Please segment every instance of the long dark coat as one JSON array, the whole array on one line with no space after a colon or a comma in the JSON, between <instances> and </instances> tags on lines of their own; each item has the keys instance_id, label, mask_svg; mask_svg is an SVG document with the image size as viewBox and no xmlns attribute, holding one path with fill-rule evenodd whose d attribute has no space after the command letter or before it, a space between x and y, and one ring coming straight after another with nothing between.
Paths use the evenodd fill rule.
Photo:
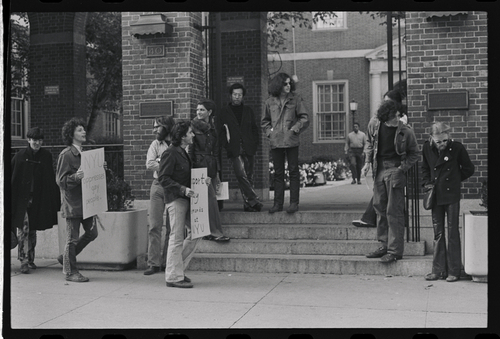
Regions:
<instances>
[{"instance_id":1,"label":"long dark coat","mask_svg":"<svg viewBox=\"0 0 500 339\"><path fill-rule=\"evenodd\" d=\"M220 170L218 139L216 130L211 121L207 122L194 118L191 122L192 129L195 135L193 139L193 144L189 146L188 150L193 162L193 168L207 168L207 175L214 180Z\"/></svg>"},{"instance_id":2,"label":"long dark coat","mask_svg":"<svg viewBox=\"0 0 500 339\"><path fill-rule=\"evenodd\" d=\"M223 107L217 118L219 138L220 145L226 149L228 158L238 157L240 154L240 142L246 155L254 156L257 150L259 143L259 128L255 120L255 116L253 110L248 106L243 106L243 111L241 125L238 121L231 108L231 104L226 105L228 106ZM230 141L227 142L226 130L224 125L227 125L229 131Z\"/></svg>"},{"instance_id":3,"label":"long dark coat","mask_svg":"<svg viewBox=\"0 0 500 339\"><path fill-rule=\"evenodd\" d=\"M19 151L13 158L11 162L12 176L11 178L12 228L22 228L25 215L28 205L32 182L33 182L33 198L29 215L30 225L30 229L43 230L51 228L57 223L57 213L60 209L60 192L55 180L55 176L53 166L52 155L48 150L41 148L35 155L29 145L27 148Z\"/></svg>"},{"instance_id":4,"label":"long dark coat","mask_svg":"<svg viewBox=\"0 0 500 339\"><path fill-rule=\"evenodd\" d=\"M474 166L469 157L468 153L463 145L459 142L450 140L441 154L439 154L437 148L431 145L431 143L428 139L424 144L423 149L423 164L422 162L423 185L433 183L435 186L436 201L437 205L446 205L455 203L460 201L460 196L461 182L473 175L474 171Z\"/></svg>"}]
</instances>

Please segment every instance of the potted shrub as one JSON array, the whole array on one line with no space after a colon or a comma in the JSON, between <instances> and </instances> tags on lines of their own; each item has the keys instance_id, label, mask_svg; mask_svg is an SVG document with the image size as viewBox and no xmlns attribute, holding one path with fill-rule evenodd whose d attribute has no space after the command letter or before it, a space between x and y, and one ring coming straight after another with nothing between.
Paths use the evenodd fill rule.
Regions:
<instances>
[{"instance_id":1,"label":"potted shrub","mask_svg":"<svg viewBox=\"0 0 500 339\"><path fill-rule=\"evenodd\" d=\"M97 238L93 241L77 256L78 266L82 268L120 270L135 266L137 257L147 253L147 238L148 228L147 209L133 209L134 197L128 184L108 169L106 171L108 211L98 214L95 218L95 223L99 233ZM66 239L66 220L59 215L59 246L60 254L64 250Z\"/></svg>"},{"instance_id":2,"label":"potted shrub","mask_svg":"<svg viewBox=\"0 0 500 339\"><path fill-rule=\"evenodd\" d=\"M483 206L487 210L477 211L471 211L464 213L463 217L464 233L464 267L465 273L472 276L473 281L478 282L487 282L488 266L488 220L487 209L488 203L487 180L484 180L482 184L481 193L481 201L480 206Z\"/></svg>"}]
</instances>

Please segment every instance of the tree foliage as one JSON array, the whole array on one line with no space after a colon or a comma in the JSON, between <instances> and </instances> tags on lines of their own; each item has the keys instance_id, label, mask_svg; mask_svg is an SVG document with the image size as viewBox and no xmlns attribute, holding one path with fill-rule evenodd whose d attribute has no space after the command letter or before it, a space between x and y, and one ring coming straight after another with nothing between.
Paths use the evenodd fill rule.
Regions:
<instances>
[{"instance_id":1,"label":"tree foliage","mask_svg":"<svg viewBox=\"0 0 500 339\"><path fill-rule=\"evenodd\" d=\"M29 65L28 52L29 54L29 29L26 12L12 12L10 19L10 34L9 49L11 65L11 89L13 94L18 95L29 95L29 87L27 81L28 77Z\"/></svg>"},{"instance_id":2,"label":"tree foliage","mask_svg":"<svg viewBox=\"0 0 500 339\"><path fill-rule=\"evenodd\" d=\"M89 115L87 133L91 136L97 117L102 110L115 111L120 110L122 99L122 52L121 29L121 16L120 12L89 12L86 27L86 49L87 71L87 108Z\"/></svg>"},{"instance_id":3,"label":"tree foliage","mask_svg":"<svg viewBox=\"0 0 500 339\"><path fill-rule=\"evenodd\" d=\"M314 15L308 15L312 12L268 12L267 25L268 47L277 49L287 40L283 33L289 31L288 26L291 22L291 28L306 28L311 29L313 25L320 20L327 22L326 19L336 17L335 11L324 11L322 12L314 12Z\"/></svg>"}]
</instances>

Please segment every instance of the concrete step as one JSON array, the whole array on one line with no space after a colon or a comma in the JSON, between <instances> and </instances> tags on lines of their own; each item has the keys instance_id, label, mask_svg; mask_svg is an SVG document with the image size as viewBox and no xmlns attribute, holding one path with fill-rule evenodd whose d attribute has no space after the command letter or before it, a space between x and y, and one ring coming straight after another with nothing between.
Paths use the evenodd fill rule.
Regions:
<instances>
[{"instance_id":1,"label":"concrete step","mask_svg":"<svg viewBox=\"0 0 500 339\"><path fill-rule=\"evenodd\" d=\"M196 253L223 253L252 254L272 254L295 255L338 255L342 256L355 255L364 255L377 249L379 245L377 241L369 240L303 240L305 239L293 240L261 239L232 239L228 242L220 243L213 241L202 241L198 244ZM425 242L406 242L404 245L404 251L405 255L416 256L421 256L425 255Z\"/></svg>"},{"instance_id":2,"label":"concrete step","mask_svg":"<svg viewBox=\"0 0 500 339\"><path fill-rule=\"evenodd\" d=\"M358 219L362 216L363 212L353 210L351 211L343 209L337 211L333 210L325 211L299 211L293 214L289 214L284 211L271 214L266 211L258 212L251 212L221 211L221 220L223 225L245 224L253 223L251 224L339 224L350 225L353 219Z\"/></svg>"},{"instance_id":3,"label":"concrete step","mask_svg":"<svg viewBox=\"0 0 500 339\"><path fill-rule=\"evenodd\" d=\"M316 255L258 254L196 253L189 266L189 270L207 271L262 273L289 273L322 274L374 275L397 276L422 276L430 272L432 268L432 255L420 256L406 256L401 260L388 264L381 263L379 259L369 259L363 256Z\"/></svg>"},{"instance_id":4,"label":"concrete step","mask_svg":"<svg viewBox=\"0 0 500 339\"><path fill-rule=\"evenodd\" d=\"M376 240L376 228L360 228L353 226L349 226L334 224L243 224L237 224L233 225L222 225L223 234L231 238L248 239L281 239L285 240L302 239L329 240Z\"/></svg>"}]
</instances>

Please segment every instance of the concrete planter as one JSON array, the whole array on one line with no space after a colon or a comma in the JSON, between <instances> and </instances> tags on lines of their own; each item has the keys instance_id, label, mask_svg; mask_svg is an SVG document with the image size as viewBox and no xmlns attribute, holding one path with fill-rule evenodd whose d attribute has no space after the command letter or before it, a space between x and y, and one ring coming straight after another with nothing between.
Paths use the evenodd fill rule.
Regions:
<instances>
[{"instance_id":1,"label":"concrete planter","mask_svg":"<svg viewBox=\"0 0 500 339\"><path fill-rule=\"evenodd\" d=\"M98 214L104 230L98 224L98 237L87 246L77 257L78 268L85 269L121 270L134 267L138 256L146 255L147 249L148 217L146 209L115 212L106 212ZM63 253L66 242L66 221L59 212L58 217L58 226L59 252ZM84 233L82 226L80 229L80 235Z\"/></svg>"},{"instance_id":2,"label":"concrete planter","mask_svg":"<svg viewBox=\"0 0 500 339\"><path fill-rule=\"evenodd\" d=\"M484 212L477 212L472 211L463 214L464 222L464 267L465 273L470 274L475 282L487 282L488 268L488 215Z\"/></svg>"}]
</instances>

